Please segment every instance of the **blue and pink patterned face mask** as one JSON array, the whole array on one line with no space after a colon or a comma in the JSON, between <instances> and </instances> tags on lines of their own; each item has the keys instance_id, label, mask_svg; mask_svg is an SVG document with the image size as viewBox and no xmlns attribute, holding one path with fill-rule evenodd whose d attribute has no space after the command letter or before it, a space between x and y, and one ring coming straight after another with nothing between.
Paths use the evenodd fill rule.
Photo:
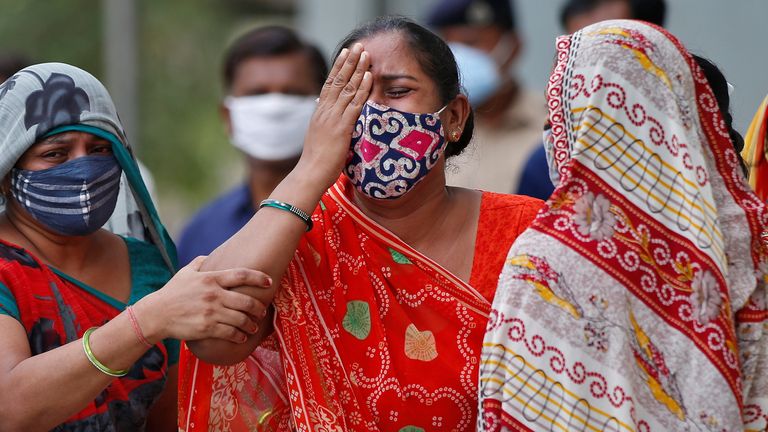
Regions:
<instances>
[{"instance_id":1,"label":"blue and pink patterned face mask","mask_svg":"<svg viewBox=\"0 0 768 432\"><path fill-rule=\"evenodd\" d=\"M400 111L387 106L378 104L369 100L365 105L356 123L351 142L351 155L344 170L357 190L371 197L381 199L392 199L397 198L412 190L415 185L424 178L437 163L445 150L445 135L439 116L445 107L434 113L417 114Z\"/></svg>"}]
</instances>

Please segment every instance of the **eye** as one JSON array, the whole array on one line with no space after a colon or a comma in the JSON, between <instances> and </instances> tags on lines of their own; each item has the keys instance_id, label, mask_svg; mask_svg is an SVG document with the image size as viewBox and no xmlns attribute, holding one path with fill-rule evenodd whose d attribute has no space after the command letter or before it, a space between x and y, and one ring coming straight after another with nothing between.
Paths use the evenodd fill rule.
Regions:
<instances>
[{"instance_id":1,"label":"eye","mask_svg":"<svg viewBox=\"0 0 768 432\"><path fill-rule=\"evenodd\" d=\"M53 160L66 157L68 155L67 154L64 150L60 149L54 149L42 153L41 156L42 158L50 160Z\"/></svg>"},{"instance_id":2,"label":"eye","mask_svg":"<svg viewBox=\"0 0 768 432\"><path fill-rule=\"evenodd\" d=\"M386 96L392 98L397 98L402 97L406 95L412 91L411 89L402 87L395 87L389 89L385 92Z\"/></svg>"},{"instance_id":3,"label":"eye","mask_svg":"<svg viewBox=\"0 0 768 432\"><path fill-rule=\"evenodd\" d=\"M98 145L92 148L91 151L92 154L111 154L112 152L112 148L110 144L104 144L102 145Z\"/></svg>"}]
</instances>

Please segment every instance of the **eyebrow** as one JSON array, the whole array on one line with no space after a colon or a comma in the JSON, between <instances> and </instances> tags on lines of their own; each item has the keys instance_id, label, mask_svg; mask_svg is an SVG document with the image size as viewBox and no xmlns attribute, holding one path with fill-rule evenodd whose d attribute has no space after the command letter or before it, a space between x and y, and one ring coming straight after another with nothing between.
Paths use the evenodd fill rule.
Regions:
<instances>
[{"instance_id":1,"label":"eyebrow","mask_svg":"<svg viewBox=\"0 0 768 432\"><path fill-rule=\"evenodd\" d=\"M413 76L405 74L384 74L379 77L383 80L389 81L393 81L399 79L407 79L418 82L418 79Z\"/></svg>"},{"instance_id":2,"label":"eyebrow","mask_svg":"<svg viewBox=\"0 0 768 432\"><path fill-rule=\"evenodd\" d=\"M68 142L70 140L66 139L66 134L57 134L39 141L34 144L46 144L51 145L56 144L60 144Z\"/></svg>"}]
</instances>

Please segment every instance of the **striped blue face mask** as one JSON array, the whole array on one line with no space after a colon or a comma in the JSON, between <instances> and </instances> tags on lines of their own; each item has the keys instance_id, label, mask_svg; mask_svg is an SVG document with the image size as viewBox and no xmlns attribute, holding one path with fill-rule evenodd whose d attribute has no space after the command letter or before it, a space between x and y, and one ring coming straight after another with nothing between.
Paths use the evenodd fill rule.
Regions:
<instances>
[{"instance_id":1,"label":"striped blue face mask","mask_svg":"<svg viewBox=\"0 0 768 432\"><path fill-rule=\"evenodd\" d=\"M14 168L11 172L11 193L16 200L33 218L46 227L59 234L73 236L81 236L91 234L103 226L113 213L118 195L122 170L114 156L84 156L51 168L35 171Z\"/></svg>"}]
</instances>

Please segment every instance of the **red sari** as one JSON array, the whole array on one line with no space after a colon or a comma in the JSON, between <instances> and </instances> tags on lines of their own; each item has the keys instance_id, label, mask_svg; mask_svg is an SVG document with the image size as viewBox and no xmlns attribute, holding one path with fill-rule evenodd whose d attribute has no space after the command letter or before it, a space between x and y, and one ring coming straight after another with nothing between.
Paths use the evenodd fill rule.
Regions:
<instances>
[{"instance_id":1,"label":"red sari","mask_svg":"<svg viewBox=\"0 0 768 432\"><path fill-rule=\"evenodd\" d=\"M227 367L206 365L186 351L182 354L179 421L181 430L284 430L289 429L321 431L362 430L424 431L429 430L473 430L477 413L477 382L480 348L496 284L508 247L534 218L542 202L528 197L483 193L470 284L464 282L371 220L352 204L350 184L344 176L325 194L313 215L315 227L301 241L275 301L275 334L242 363Z\"/></svg>"}]
</instances>

